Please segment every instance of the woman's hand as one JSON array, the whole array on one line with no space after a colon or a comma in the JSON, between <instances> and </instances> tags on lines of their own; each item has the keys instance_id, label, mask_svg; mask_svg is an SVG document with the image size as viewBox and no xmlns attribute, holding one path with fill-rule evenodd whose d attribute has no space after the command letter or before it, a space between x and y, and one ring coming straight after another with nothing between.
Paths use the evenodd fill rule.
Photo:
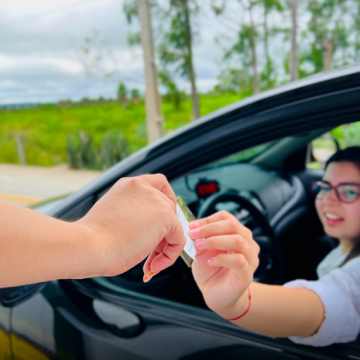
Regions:
<instances>
[{"instance_id":1,"label":"woman's hand","mask_svg":"<svg viewBox=\"0 0 360 360\"><path fill-rule=\"evenodd\" d=\"M247 294L243 296L253 279L253 275L259 263L258 256L260 249L257 243L253 240L251 231L245 227L233 216L227 212L221 211L209 217L190 223L190 237L194 240L196 240L195 245L198 251L196 261L192 265L192 269L195 280L200 289L209 308L225 318L235 318L245 311L248 304Z\"/></svg>"}]
</instances>

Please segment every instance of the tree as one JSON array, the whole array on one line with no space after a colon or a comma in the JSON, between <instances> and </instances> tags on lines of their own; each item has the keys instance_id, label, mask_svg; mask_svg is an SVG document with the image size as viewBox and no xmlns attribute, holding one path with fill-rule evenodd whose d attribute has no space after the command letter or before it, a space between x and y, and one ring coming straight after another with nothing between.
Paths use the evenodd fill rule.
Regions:
<instances>
[{"instance_id":1,"label":"tree","mask_svg":"<svg viewBox=\"0 0 360 360\"><path fill-rule=\"evenodd\" d=\"M131 98L134 103L136 103L140 101L141 97L140 93L138 89L135 88L131 90Z\"/></svg>"},{"instance_id":2,"label":"tree","mask_svg":"<svg viewBox=\"0 0 360 360\"><path fill-rule=\"evenodd\" d=\"M295 81L298 77L298 69L297 48L297 16L298 0L291 0L291 25L292 23L291 30L291 48L290 65L290 69L291 81Z\"/></svg>"},{"instance_id":3,"label":"tree","mask_svg":"<svg viewBox=\"0 0 360 360\"><path fill-rule=\"evenodd\" d=\"M163 19L169 18L170 26L162 35L159 47L159 53L160 61L165 72L169 74L168 68L171 66L177 74L188 79L191 85L191 93L193 114L194 120L200 117L199 99L197 90L193 56L193 49L194 33L191 20L198 12L199 8L195 0L169 0L169 8L163 11Z\"/></svg>"},{"instance_id":4,"label":"tree","mask_svg":"<svg viewBox=\"0 0 360 360\"><path fill-rule=\"evenodd\" d=\"M149 0L131 0L124 3L124 8L128 21L131 22L133 17L138 17L140 24L140 36L134 35L128 40L140 39L143 52L145 78L146 90L145 95L148 141L151 143L161 138L163 134L163 119L160 96L158 90L158 79L155 56L152 22L151 17L151 4Z\"/></svg>"},{"instance_id":5,"label":"tree","mask_svg":"<svg viewBox=\"0 0 360 360\"><path fill-rule=\"evenodd\" d=\"M119 72L118 65L114 60L114 56L105 39L101 39L99 30L93 29L89 35L85 37L81 43L73 45L75 53L82 67L85 74L86 80L103 80L112 77Z\"/></svg>"},{"instance_id":6,"label":"tree","mask_svg":"<svg viewBox=\"0 0 360 360\"><path fill-rule=\"evenodd\" d=\"M224 51L224 60L228 62L236 59L238 64L240 59L240 66L234 67L230 66L231 70L228 74L232 74L243 73L243 70L250 73L249 78L252 85L252 91L255 95L260 92L260 81L257 48L258 33L254 18L254 10L256 5L258 5L258 0L239 0L239 4L240 8L239 13L247 14L247 20L240 22L237 20L226 15L226 2L223 3L221 7L217 7L213 6L215 13L219 18L223 18L227 24L228 29L229 27L229 23L236 25L230 28L235 35L235 42ZM247 70L251 67L251 71ZM227 34L227 41L229 37Z\"/></svg>"},{"instance_id":7,"label":"tree","mask_svg":"<svg viewBox=\"0 0 360 360\"><path fill-rule=\"evenodd\" d=\"M357 11L355 12L353 17L354 21L355 40L354 43L354 61L357 62L360 60L360 0L355 0Z\"/></svg>"},{"instance_id":8,"label":"tree","mask_svg":"<svg viewBox=\"0 0 360 360\"><path fill-rule=\"evenodd\" d=\"M228 67L221 71L218 77L219 83L215 86L214 90L217 92L224 93L231 92L240 93L244 96L250 96L252 93L252 83L251 78L249 78L248 74L245 70L236 68Z\"/></svg>"},{"instance_id":9,"label":"tree","mask_svg":"<svg viewBox=\"0 0 360 360\"><path fill-rule=\"evenodd\" d=\"M246 7L249 13L250 23L250 29L249 33L250 37L249 38L252 56L253 76L254 74L253 86L253 90L256 95L260 92L260 83L258 69L258 64L256 48L256 40L257 32L255 26L253 13L255 4L255 0L248 0L248 4L247 7Z\"/></svg>"},{"instance_id":10,"label":"tree","mask_svg":"<svg viewBox=\"0 0 360 360\"><path fill-rule=\"evenodd\" d=\"M266 83L267 88L271 87L275 71L272 59L271 58L269 48L269 37L277 33L278 29L270 28L269 23L269 17L273 11L279 14L284 10L281 0L263 0L259 1L259 5L263 5L263 36L264 48L266 63L262 72L262 78Z\"/></svg>"},{"instance_id":11,"label":"tree","mask_svg":"<svg viewBox=\"0 0 360 360\"><path fill-rule=\"evenodd\" d=\"M117 95L118 101L122 104L126 104L127 101L128 91L125 84L122 82L121 82L118 87L117 91Z\"/></svg>"},{"instance_id":12,"label":"tree","mask_svg":"<svg viewBox=\"0 0 360 360\"><path fill-rule=\"evenodd\" d=\"M178 110L181 108L182 93L181 92L178 88L176 84L171 77L169 73L164 70L164 71L159 72L159 77L161 84L166 90L165 99L171 101L173 104L175 109Z\"/></svg>"},{"instance_id":13,"label":"tree","mask_svg":"<svg viewBox=\"0 0 360 360\"><path fill-rule=\"evenodd\" d=\"M347 27L344 21L344 17L346 13L348 0L309 0L309 8L311 15L311 17L309 29L314 35L315 42L314 43L311 54L314 60L315 72L322 70L327 71L332 70L334 56L337 49L341 43L342 38L345 45L344 38L347 38Z\"/></svg>"}]
</instances>

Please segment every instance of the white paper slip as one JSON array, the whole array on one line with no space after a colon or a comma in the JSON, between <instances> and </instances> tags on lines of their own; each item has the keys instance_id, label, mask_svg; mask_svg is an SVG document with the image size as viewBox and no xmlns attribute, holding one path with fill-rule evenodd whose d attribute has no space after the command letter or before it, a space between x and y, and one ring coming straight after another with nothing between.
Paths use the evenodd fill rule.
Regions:
<instances>
[{"instance_id":1,"label":"white paper slip","mask_svg":"<svg viewBox=\"0 0 360 360\"><path fill-rule=\"evenodd\" d=\"M186 241L186 243L184 249L184 250L188 256L189 255L192 259L196 261L195 256L196 258L197 251L194 245L193 241L188 234L190 229L189 226L189 221L188 221L178 203L177 205L177 216L182 226Z\"/></svg>"}]
</instances>

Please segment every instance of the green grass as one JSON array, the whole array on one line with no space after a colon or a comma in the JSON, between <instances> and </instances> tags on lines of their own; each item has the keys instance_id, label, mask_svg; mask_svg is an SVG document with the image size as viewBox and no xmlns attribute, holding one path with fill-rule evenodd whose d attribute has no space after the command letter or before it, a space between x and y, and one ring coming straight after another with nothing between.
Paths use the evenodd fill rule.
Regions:
<instances>
[{"instance_id":1,"label":"green grass","mask_svg":"<svg viewBox=\"0 0 360 360\"><path fill-rule=\"evenodd\" d=\"M15 139L15 133L19 133L23 136L28 165L52 166L66 162L66 135L76 132L83 131L92 133L95 145L99 145L102 137L108 130L121 130L128 140L131 152L135 152L147 145L145 111L144 102L136 104L128 104L126 108L117 103L90 106L86 107L82 106L63 109L57 106L48 106L44 108L0 112L0 162L9 163L18 163L18 157ZM165 101L162 105L165 122L165 134L173 131L192 121L192 115L190 98L182 101L180 110L175 110L173 104ZM201 114L204 115L241 99L239 94L224 94L222 95L201 95L200 100Z\"/></svg>"}]
</instances>

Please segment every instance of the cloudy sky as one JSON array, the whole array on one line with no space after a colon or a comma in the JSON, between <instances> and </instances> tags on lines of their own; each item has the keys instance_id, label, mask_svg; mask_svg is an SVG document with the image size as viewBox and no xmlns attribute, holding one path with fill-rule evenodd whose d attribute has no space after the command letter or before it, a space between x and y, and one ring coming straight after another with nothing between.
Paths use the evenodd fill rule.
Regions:
<instances>
[{"instance_id":1,"label":"cloudy sky","mask_svg":"<svg viewBox=\"0 0 360 360\"><path fill-rule=\"evenodd\" d=\"M77 100L86 97L115 97L118 81L124 81L128 87L143 90L144 86L142 53L140 48L129 48L126 42L127 31L137 29L135 24L132 29L126 22L122 9L122 0L15 0L9 1L1 0L0 8L0 104L40 102L53 102L63 99ZM221 52L214 42L215 35L222 29L209 15L199 21L199 29L201 40L194 48L196 72L200 91L208 90L214 86L219 68L218 63L221 57ZM103 60L99 66L101 71L97 72L90 66L90 75L86 76L85 68L100 53ZM92 53L86 57L80 50L86 37L93 37ZM183 82L181 87L186 88L187 84ZM111 75L105 77L104 72ZM96 31L97 37L93 38Z\"/></svg>"}]
</instances>

